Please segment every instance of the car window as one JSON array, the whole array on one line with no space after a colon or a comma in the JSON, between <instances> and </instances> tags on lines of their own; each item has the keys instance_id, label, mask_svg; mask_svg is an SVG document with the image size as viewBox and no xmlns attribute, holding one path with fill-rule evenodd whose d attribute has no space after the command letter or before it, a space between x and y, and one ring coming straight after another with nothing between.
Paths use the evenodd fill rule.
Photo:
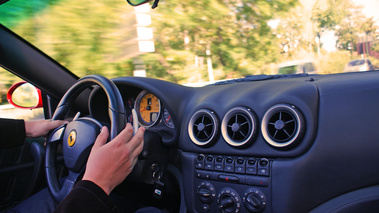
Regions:
<instances>
[{"instance_id":1,"label":"car window","mask_svg":"<svg viewBox=\"0 0 379 213\"><path fill-rule=\"evenodd\" d=\"M349 65L352 66L357 66L362 65L366 62L363 60L357 60L350 62Z\"/></svg>"},{"instance_id":2,"label":"car window","mask_svg":"<svg viewBox=\"0 0 379 213\"><path fill-rule=\"evenodd\" d=\"M7 93L9 88L14 84L23 80L19 78L13 74L4 69L0 67L0 118L11 118L15 119L34 120L44 119L43 109L41 108L34 109L30 110L28 110L17 108L10 104L7 100Z\"/></svg>"},{"instance_id":3,"label":"car window","mask_svg":"<svg viewBox=\"0 0 379 213\"><path fill-rule=\"evenodd\" d=\"M313 63L305 63L303 66L305 67L305 71L307 72L311 72L316 71L315 67L314 67Z\"/></svg>"},{"instance_id":4,"label":"car window","mask_svg":"<svg viewBox=\"0 0 379 213\"><path fill-rule=\"evenodd\" d=\"M293 74L297 72L297 70L298 66L296 65L292 66L283 67L279 68L279 74Z\"/></svg>"}]
</instances>

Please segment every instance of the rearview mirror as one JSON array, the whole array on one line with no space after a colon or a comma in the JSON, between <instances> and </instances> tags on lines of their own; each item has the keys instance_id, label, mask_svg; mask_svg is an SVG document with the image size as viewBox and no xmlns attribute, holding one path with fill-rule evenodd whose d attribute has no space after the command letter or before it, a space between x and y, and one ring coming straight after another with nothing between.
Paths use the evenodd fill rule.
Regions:
<instances>
[{"instance_id":1,"label":"rearview mirror","mask_svg":"<svg viewBox=\"0 0 379 213\"><path fill-rule=\"evenodd\" d=\"M137 6L148 2L152 0L127 0L128 3L132 6Z\"/></svg>"},{"instance_id":2,"label":"rearview mirror","mask_svg":"<svg viewBox=\"0 0 379 213\"><path fill-rule=\"evenodd\" d=\"M125 0L132 6L138 6L151 1L153 0ZM152 6L152 9L155 9L158 5L159 0L154 0L154 2Z\"/></svg>"},{"instance_id":3,"label":"rearview mirror","mask_svg":"<svg viewBox=\"0 0 379 213\"><path fill-rule=\"evenodd\" d=\"M42 107L42 100L41 91L37 88L35 87L31 84L24 81L15 84L10 88L7 94L7 99L9 103L18 108L27 109L32 109Z\"/></svg>"}]
</instances>

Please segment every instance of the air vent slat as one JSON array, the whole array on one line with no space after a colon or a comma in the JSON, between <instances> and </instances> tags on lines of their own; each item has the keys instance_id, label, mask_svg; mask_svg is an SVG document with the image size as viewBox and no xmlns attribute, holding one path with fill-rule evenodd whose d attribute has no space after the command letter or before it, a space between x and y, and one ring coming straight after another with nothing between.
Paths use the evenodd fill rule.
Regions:
<instances>
[{"instance_id":1,"label":"air vent slat","mask_svg":"<svg viewBox=\"0 0 379 213\"><path fill-rule=\"evenodd\" d=\"M278 132L278 130L276 130L274 136L273 136L275 139Z\"/></svg>"},{"instance_id":2,"label":"air vent slat","mask_svg":"<svg viewBox=\"0 0 379 213\"><path fill-rule=\"evenodd\" d=\"M296 120L291 120L284 123L288 124L295 121Z\"/></svg>"},{"instance_id":3,"label":"air vent slat","mask_svg":"<svg viewBox=\"0 0 379 213\"><path fill-rule=\"evenodd\" d=\"M292 134L290 134L284 129L284 131L283 129L284 133L286 133L289 138L291 135Z\"/></svg>"},{"instance_id":4,"label":"air vent slat","mask_svg":"<svg viewBox=\"0 0 379 213\"><path fill-rule=\"evenodd\" d=\"M244 122L246 123L242 123L241 126L248 124L250 123L248 122Z\"/></svg>"},{"instance_id":5,"label":"air vent slat","mask_svg":"<svg viewBox=\"0 0 379 213\"><path fill-rule=\"evenodd\" d=\"M262 121L262 132L263 136L267 142L271 145L275 147L287 147L294 144L300 141L303 135L305 128L305 124L304 119L300 111L295 107L290 105L284 104L279 104L274 106L267 110Z\"/></svg>"}]
</instances>

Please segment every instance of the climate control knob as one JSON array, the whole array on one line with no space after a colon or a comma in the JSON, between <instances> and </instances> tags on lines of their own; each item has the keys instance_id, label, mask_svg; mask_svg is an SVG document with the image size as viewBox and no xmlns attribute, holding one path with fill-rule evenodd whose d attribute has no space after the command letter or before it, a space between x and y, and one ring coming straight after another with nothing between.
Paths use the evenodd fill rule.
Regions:
<instances>
[{"instance_id":1,"label":"climate control knob","mask_svg":"<svg viewBox=\"0 0 379 213\"><path fill-rule=\"evenodd\" d=\"M231 188L226 187L228 188L223 188L220 192L217 199L218 207L222 213L236 213L240 212L241 204L241 200L237 192Z\"/></svg>"},{"instance_id":2,"label":"climate control knob","mask_svg":"<svg viewBox=\"0 0 379 213\"><path fill-rule=\"evenodd\" d=\"M264 193L260 190L256 188L248 188L250 189L246 190L244 196L243 201L247 209L251 212L252 212L256 213L263 212L265 208L267 203Z\"/></svg>"},{"instance_id":3,"label":"climate control knob","mask_svg":"<svg viewBox=\"0 0 379 213\"><path fill-rule=\"evenodd\" d=\"M210 182L206 181L204 181L198 186L197 193L200 200L205 203L212 203L216 196L216 194L215 190L213 186Z\"/></svg>"}]
</instances>

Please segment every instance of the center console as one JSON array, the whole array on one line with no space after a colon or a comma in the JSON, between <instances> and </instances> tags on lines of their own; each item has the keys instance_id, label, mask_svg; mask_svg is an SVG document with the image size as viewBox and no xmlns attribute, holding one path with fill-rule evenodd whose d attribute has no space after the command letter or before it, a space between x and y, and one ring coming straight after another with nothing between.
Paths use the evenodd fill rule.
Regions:
<instances>
[{"instance_id":1,"label":"center console","mask_svg":"<svg viewBox=\"0 0 379 213\"><path fill-rule=\"evenodd\" d=\"M203 154L191 154L193 172L192 172L194 183L188 184L184 181L186 192L185 190L186 197L191 195L191 199L195 205L193 207L195 212L223 212L227 213L250 212L271 212L271 208L270 204L271 200L271 181L270 177L271 173L271 166L272 160L266 158L244 157ZM193 187L192 192L189 192L189 185ZM184 178L186 181L190 179Z\"/></svg>"}]
</instances>

